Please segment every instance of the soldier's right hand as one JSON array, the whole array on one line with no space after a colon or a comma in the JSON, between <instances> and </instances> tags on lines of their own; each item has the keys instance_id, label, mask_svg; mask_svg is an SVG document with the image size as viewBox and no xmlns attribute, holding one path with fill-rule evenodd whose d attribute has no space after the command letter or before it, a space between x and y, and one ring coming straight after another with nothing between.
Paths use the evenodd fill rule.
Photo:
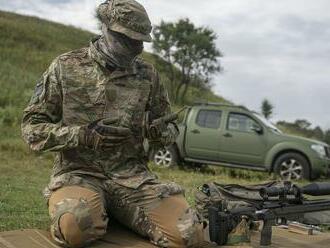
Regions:
<instances>
[{"instance_id":1,"label":"soldier's right hand","mask_svg":"<svg viewBox=\"0 0 330 248\"><path fill-rule=\"evenodd\" d=\"M79 141L80 145L87 147L93 150L104 150L113 148L121 145L128 141L132 136L132 131L128 128L117 126L118 119L102 119L93 122L81 128L79 136Z\"/></svg>"}]
</instances>

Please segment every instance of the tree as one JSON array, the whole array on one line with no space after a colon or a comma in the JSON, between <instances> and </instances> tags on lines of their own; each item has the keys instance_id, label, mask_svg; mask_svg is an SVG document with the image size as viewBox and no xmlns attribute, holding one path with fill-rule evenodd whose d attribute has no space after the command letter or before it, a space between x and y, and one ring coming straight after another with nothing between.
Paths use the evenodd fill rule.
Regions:
<instances>
[{"instance_id":1,"label":"tree","mask_svg":"<svg viewBox=\"0 0 330 248\"><path fill-rule=\"evenodd\" d=\"M274 106L273 105L269 100L265 99L262 101L261 110L261 111L263 115L266 119L270 119L272 117L273 113Z\"/></svg>"},{"instance_id":2,"label":"tree","mask_svg":"<svg viewBox=\"0 0 330 248\"><path fill-rule=\"evenodd\" d=\"M305 130L310 129L308 128L312 125L311 124L308 120L302 119L298 119L294 122L294 126L295 125L300 129Z\"/></svg>"},{"instance_id":3,"label":"tree","mask_svg":"<svg viewBox=\"0 0 330 248\"><path fill-rule=\"evenodd\" d=\"M324 142L325 142L330 145L330 129L329 129L325 131L324 138Z\"/></svg>"},{"instance_id":4,"label":"tree","mask_svg":"<svg viewBox=\"0 0 330 248\"><path fill-rule=\"evenodd\" d=\"M174 83L175 79L175 73L174 69L173 60L175 44L176 43L174 39L175 28L173 23L166 23L163 21L161 21L160 25L155 27L153 30L154 39L153 40L153 47L154 51L164 59L167 63L167 70L170 82L170 87L171 95L175 95L175 87Z\"/></svg>"},{"instance_id":5,"label":"tree","mask_svg":"<svg viewBox=\"0 0 330 248\"><path fill-rule=\"evenodd\" d=\"M168 62L168 69L171 81L175 81L175 66L180 72L180 77L176 86L175 95L175 102L183 102L184 99L190 85L194 83L201 87L205 87L209 86L213 74L221 71L219 59L222 55L215 44L217 37L213 30L203 27L197 27L187 19L180 19L178 22L174 23L162 21L160 25L155 27L153 32L154 36L153 47L155 52Z\"/></svg>"},{"instance_id":6,"label":"tree","mask_svg":"<svg viewBox=\"0 0 330 248\"><path fill-rule=\"evenodd\" d=\"M313 137L318 140L323 141L325 137L324 138L324 133L322 129L318 126L314 128L313 133Z\"/></svg>"}]
</instances>

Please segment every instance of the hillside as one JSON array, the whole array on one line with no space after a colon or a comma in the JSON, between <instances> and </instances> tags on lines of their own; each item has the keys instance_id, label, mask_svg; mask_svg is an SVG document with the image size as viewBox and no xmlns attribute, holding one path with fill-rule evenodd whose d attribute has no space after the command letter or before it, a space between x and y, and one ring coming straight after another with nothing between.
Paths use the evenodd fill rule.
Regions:
<instances>
[{"instance_id":1,"label":"hillside","mask_svg":"<svg viewBox=\"0 0 330 248\"><path fill-rule=\"evenodd\" d=\"M88 45L89 41L95 34L75 28L43 20L33 17L28 17L0 11L0 141L0 180L1 184L0 191L0 231L27 228L38 228L47 229L49 225L49 219L47 207L42 197L41 191L48 182L52 169L53 155L49 153L43 154L32 153L22 141L19 126L23 108L27 105L37 80L56 56L65 52ZM193 193L197 187L207 182L213 181L227 183L253 184L272 178L265 173L219 168L214 168L215 175L204 174L194 170L164 169L151 165L151 170L158 175L161 180L177 182L185 188L186 197L191 205L194 201ZM193 88L188 92L186 104L192 103L194 100L227 101L208 90L200 90ZM168 87L171 83L164 72L166 63L157 56L150 53L143 53L144 58L155 65L160 72L161 79Z\"/></svg>"},{"instance_id":2,"label":"hillside","mask_svg":"<svg viewBox=\"0 0 330 248\"><path fill-rule=\"evenodd\" d=\"M0 11L0 86L1 90L0 95L0 122L8 126L14 126L19 124L21 112L28 101L33 91L35 83L54 58L62 53L88 45L89 41L95 34L79 29L73 27L47 21L38 18L23 16L7 12ZM202 91L193 89L188 94L188 102L193 102L192 98L207 99L214 101L222 101L223 99L214 95L213 93L207 90ZM160 72L162 80L165 84L169 81L163 71L166 63L158 57L149 53L144 54L145 59L154 64Z\"/></svg>"},{"instance_id":3,"label":"hillside","mask_svg":"<svg viewBox=\"0 0 330 248\"><path fill-rule=\"evenodd\" d=\"M21 139L20 124L23 109L27 104L33 92L36 82L54 58L65 52L88 45L89 41L95 34L75 28L43 20L33 17L28 17L0 11L0 136L0 180L1 184L0 191L0 231L25 228L48 228L49 222L48 211L41 195L42 190L48 182L52 167L53 154L35 154L31 152ZM218 181L219 177L213 176L207 177L191 172L160 170L156 172L161 179L174 180L186 186L188 198L192 203L192 191L204 181ZM202 91L193 89L189 92L187 99L192 102L194 98L207 99L214 101L222 101L223 99L214 95L211 91L206 90ZM170 83L163 71L166 64L158 57L149 53L144 53L145 59L154 64L160 72L161 79L165 84ZM194 181L186 180L194 177ZM226 175L224 180L229 180Z\"/></svg>"}]
</instances>

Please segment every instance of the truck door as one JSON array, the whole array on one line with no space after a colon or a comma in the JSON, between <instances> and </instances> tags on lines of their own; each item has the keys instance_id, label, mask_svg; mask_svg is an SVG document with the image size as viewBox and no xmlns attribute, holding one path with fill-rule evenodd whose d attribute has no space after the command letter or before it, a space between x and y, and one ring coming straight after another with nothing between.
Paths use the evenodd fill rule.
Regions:
<instances>
[{"instance_id":1,"label":"truck door","mask_svg":"<svg viewBox=\"0 0 330 248\"><path fill-rule=\"evenodd\" d=\"M258 123L255 119L250 116L246 114L240 113L230 112L228 115L226 126L223 130L221 140L221 148L219 154L219 160L225 162L232 163L245 164L249 164L259 166L263 164L263 160L267 146L267 142L266 133L262 133L262 125ZM256 129L261 129L260 133L256 132Z\"/></svg>"},{"instance_id":2,"label":"truck door","mask_svg":"<svg viewBox=\"0 0 330 248\"><path fill-rule=\"evenodd\" d=\"M220 144L220 132L219 132L221 124L222 111L218 110L200 109L193 112L187 122L186 138L185 147L188 157L199 159L212 160L218 160L218 152Z\"/></svg>"}]
</instances>

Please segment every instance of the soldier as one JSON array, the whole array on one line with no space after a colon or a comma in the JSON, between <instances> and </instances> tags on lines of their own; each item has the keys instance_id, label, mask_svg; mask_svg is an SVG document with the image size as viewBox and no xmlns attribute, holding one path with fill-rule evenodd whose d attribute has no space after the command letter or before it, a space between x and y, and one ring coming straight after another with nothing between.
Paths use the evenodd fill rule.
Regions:
<instances>
[{"instance_id":1,"label":"soldier","mask_svg":"<svg viewBox=\"0 0 330 248\"><path fill-rule=\"evenodd\" d=\"M151 119L155 119L170 113L170 105L166 91L159 81L158 74L153 67L137 57L143 51L143 41L150 42L151 23L143 6L133 0L109 0L98 6L97 13L102 26L102 35L93 40L87 47L61 55L55 59L36 85L35 92L28 106L24 111L22 130L24 139L34 151L50 151L56 154L51 180L44 193L47 199L51 218L51 235L58 244L68 247L83 247L100 238L106 233L109 215L139 234L150 239L152 243L160 247L198 247L202 239L202 225L198 215L188 205L184 197L182 188L174 183L161 183L153 173L148 169L146 155L142 143L147 138L143 131L143 122L146 111L150 112ZM175 124L168 124L159 134L157 139L149 140L152 145L163 146L171 144L178 134Z\"/></svg>"}]
</instances>

